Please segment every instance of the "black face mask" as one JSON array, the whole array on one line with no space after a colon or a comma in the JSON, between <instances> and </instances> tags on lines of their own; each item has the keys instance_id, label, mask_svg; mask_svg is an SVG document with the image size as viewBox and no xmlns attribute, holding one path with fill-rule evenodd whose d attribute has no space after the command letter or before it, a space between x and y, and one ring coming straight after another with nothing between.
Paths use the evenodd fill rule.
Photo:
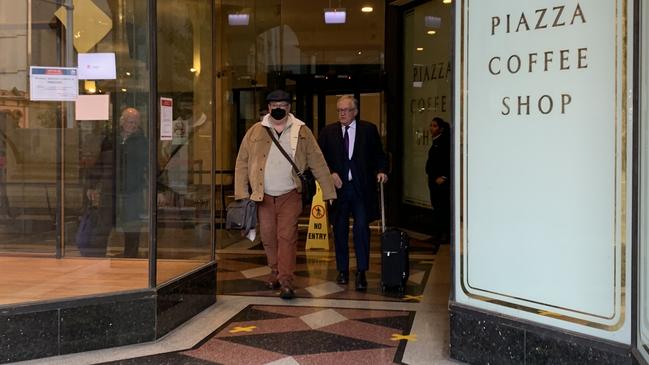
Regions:
<instances>
[{"instance_id":1,"label":"black face mask","mask_svg":"<svg viewBox=\"0 0 649 365\"><path fill-rule=\"evenodd\" d=\"M286 111L284 109L280 108L275 108L271 110L271 117L276 120L280 120L284 119L286 115Z\"/></svg>"}]
</instances>

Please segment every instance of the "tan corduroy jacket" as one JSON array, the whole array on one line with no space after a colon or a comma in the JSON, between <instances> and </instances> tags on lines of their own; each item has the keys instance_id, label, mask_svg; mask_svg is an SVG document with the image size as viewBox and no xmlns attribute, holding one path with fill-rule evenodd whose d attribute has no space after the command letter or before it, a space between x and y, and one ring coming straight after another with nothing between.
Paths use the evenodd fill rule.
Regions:
<instances>
[{"instance_id":1,"label":"tan corduroy jacket","mask_svg":"<svg viewBox=\"0 0 649 365\"><path fill-rule=\"evenodd\" d=\"M268 114L262 121L255 124L246 132L240 147L236 161L235 172L235 199L249 198L254 201L262 201L264 194L264 171L268 154L273 143L265 128L270 126ZM299 127L294 161L300 171L304 171L305 167L309 167L321 187L324 201L337 198L332 178L328 167L316 140L311 131L304 123L289 113L289 119L286 123L292 123L291 129ZM292 174L299 193L301 191L301 183L294 170ZM292 151L287 151L290 155Z\"/></svg>"}]
</instances>

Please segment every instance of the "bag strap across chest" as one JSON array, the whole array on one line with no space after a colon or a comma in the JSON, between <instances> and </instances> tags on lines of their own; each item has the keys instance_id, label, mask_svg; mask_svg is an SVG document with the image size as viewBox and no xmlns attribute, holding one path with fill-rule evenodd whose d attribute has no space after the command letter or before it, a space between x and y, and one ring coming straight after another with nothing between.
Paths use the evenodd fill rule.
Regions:
<instances>
[{"instance_id":1,"label":"bag strap across chest","mask_svg":"<svg viewBox=\"0 0 649 365\"><path fill-rule=\"evenodd\" d=\"M298 177L302 176L303 172L300 171L297 166L293 160L284 149L279 142L269 127L264 127L268 134L274 143L285 158L289 161ZM297 146L297 137L295 143ZM299 128L295 128L295 129L299 131ZM291 137L293 137L293 133L291 133ZM291 138L291 142L293 142L293 138ZM291 132L293 132L293 128L292 127Z\"/></svg>"}]
</instances>

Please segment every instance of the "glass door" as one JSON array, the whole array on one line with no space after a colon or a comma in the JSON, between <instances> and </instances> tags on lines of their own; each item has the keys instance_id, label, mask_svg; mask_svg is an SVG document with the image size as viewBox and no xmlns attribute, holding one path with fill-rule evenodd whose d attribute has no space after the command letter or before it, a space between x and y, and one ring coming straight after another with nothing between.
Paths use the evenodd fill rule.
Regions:
<instances>
[{"instance_id":1,"label":"glass door","mask_svg":"<svg viewBox=\"0 0 649 365\"><path fill-rule=\"evenodd\" d=\"M216 146L214 142L214 119L213 38L212 34L213 2L209 0L157 0L157 28L158 94L160 114L160 129L156 136L158 146L157 199L157 281L158 285L210 262L212 258L214 235L214 156ZM164 133L167 127L171 133Z\"/></svg>"},{"instance_id":2,"label":"glass door","mask_svg":"<svg viewBox=\"0 0 649 365\"><path fill-rule=\"evenodd\" d=\"M638 296L637 306L638 310L637 339L638 350L644 359L649 362L649 98L649 71L646 66L649 59L649 15L649 8L642 3L640 9L641 14L640 49L639 89L640 111L640 158L639 162L640 180L640 188L639 231L638 240L639 244L638 275Z\"/></svg>"},{"instance_id":3,"label":"glass door","mask_svg":"<svg viewBox=\"0 0 649 365\"><path fill-rule=\"evenodd\" d=\"M403 68L400 87L403 91L401 118L403 122L401 145L403 145L401 171L402 181L401 202L405 207L400 210L409 212L400 222L406 227L422 233L434 234L431 222L437 219L433 215L426 165L429 151L432 145L433 138L430 127L433 118L441 118L446 121L451 122L451 99L452 93L451 76L453 27L452 4L439 1L429 1L404 10L402 14L403 32L401 42L403 49L402 60Z\"/></svg>"}]
</instances>

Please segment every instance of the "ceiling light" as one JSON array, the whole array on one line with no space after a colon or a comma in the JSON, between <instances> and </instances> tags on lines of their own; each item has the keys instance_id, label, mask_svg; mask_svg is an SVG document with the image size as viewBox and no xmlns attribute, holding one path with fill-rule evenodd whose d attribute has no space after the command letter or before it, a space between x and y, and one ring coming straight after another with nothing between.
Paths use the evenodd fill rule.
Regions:
<instances>
[{"instance_id":1,"label":"ceiling light","mask_svg":"<svg viewBox=\"0 0 649 365\"><path fill-rule=\"evenodd\" d=\"M445 4L451 4L452 2L452 0L443 0L442 2Z\"/></svg>"},{"instance_id":2,"label":"ceiling light","mask_svg":"<svg viewBox=\"0 0 649 365\"><path fill-rule=\"evenodd\" d=\"M436 31L434 30L431 30L427 31L427 33L428 35L432 35L436 34Z\"/></svg>"},{"instance_id":3,"label":"ceiling light","mask_svg":"<svg viewBox=\"0 0 649 365\"><path fill-rule=\"evenodd\" d=\"M418 51L422 51L425 49L422 47L417 47L416 50Z\"/></svg>"},{"instance_id":4,"label":"ceiling light","mask_svg":"<svg viewBox=\"0 0 649 365\"><path fill-rule=\"evenodd\" d=\"M247 26L249 23L249 14L242 13L240 14L228 14L228 24L231 26Z\"/></svg>"},{"instance_id":5,"label":"ceiling light","mask_svg":"<svg viewBox=\"0 0 649 365\"><path fill-rule=\"evenodd\" d=\"M442 19L440 17L430 16L425 16L424 18L425 26L429 28L440 28Z\"/></svg>"},{"instance_id":6,"label":"ceiling light","mask_svg":"<svg viewBox=\"0 0 649 365\"><path fill-rule=\"evenodd\" d=\"M131 76L131 73L127 71L125 74L128 76Z\"/></svg>"},{"instance_id":7,"label":"ceiling light","mask_svg":"<svg viewBox=\"0 0 649 365\"><path fill-rule=\"evenodd\" d=\"M326 24L344 24L346 21L346 8L324 8L324 19Z\"/></svg>"},{"instance_id":8,"label":"ceiling light","mask_svg":"<svg viewBox=\"0 0 649 365\"><path fill-rule=\"evenodd\" d=\"M358 51L358 55L362 55L362 51Z\"/></svg>"},{"instance_id":9,"label":"ceiling light","mask_svg":"<svg viewBox=\"0 0 649 365\"><path fill-rule=\"evenodd\" d=\"M197 69L193 67L191 69L190 67L190 72L194 73L195 71L196 73Z\"/></svg>"},{"instance_id":10,"label":"ceiling light","mask_svg":"<svg viewBox=\"0 0 649 365\"><path fill-rule=\"evenodd\" d=\"M123 92L127 92L127 89L125 88L121 88L122 93Z\"/></svg>"},{"instance_id":11,"label":"ceiling light","mask_svg":"<svg viewBox=\"0 0 649 365\"><path fill-rule=\"evenodd\" d=\"M366 6L362 7L361 11L365 13L368 13L373 12L373 8L370 6Z\"/></svg>"}]
</instances>

